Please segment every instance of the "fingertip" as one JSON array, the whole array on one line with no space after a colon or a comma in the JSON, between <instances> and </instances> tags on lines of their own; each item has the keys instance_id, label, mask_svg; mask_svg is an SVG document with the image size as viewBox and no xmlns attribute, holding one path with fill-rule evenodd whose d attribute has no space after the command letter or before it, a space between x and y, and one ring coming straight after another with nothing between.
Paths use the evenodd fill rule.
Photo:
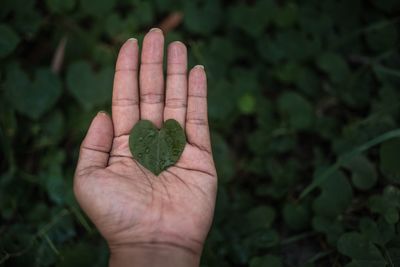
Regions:
<instances>
[{"instance_id":1,"label":"fingertip","mask_svg":"<svg viewBox=\"0 0 400 267\"><path fill-rule=\"evenodd\" d=\"M171 64L178 64L185 63L186 65L187 59L187 49L185 45L183 43L179 41L175 41L175 42L170 43L168 47L168 63Z\"/></svg>"},{"instance_id":2,"label":"fingertip","mask_svg":"<svg viewBox=\"0 0 400 267\"><path fill-rule=\"evenodd\" d=\"M109 114L105 111L99 111L97 114L97 116L109 116Z\"/></svg>"},{"instance_id":3,"label":"fingertip","mask_svg":"<svg viewBox=\"0 0 400 267\"><path fill-rule=\"evenodd\" d=\"M110 136L113 136L113 128L112 121L110 116L107 112L103 111L99 111L92 121L87 136L91 137L96 136L101 136L102 138Z\"/></svg>"},{"instance_id":4,"label":"fingertip","mask_svg":"<svg viewBox=\"0 0 400 267\"><path fill-rule=\"evenodd\" d=\"M204 65L197 65L193 67L193 69L197 69L204 70L204 68L205 70Z\"/></svg>"},{"instance_id":5,"label":"fingertip","mask_svg":"<svg viewBox=\"0 0 400 267\"><path fill-rule=\"evenodd\" d=\"M164 37L162 31L158 29L159 30L153 30L148 32L145 36L143 41L142 56L142 63L161 63L162 61L164 48Z\"/></svg>"},{"instance_id":6,"label":"fingertip","mask_svg":"<svg viewBox=\"0 0 400 267\"><path fill-rule=\"evenodd\" d=\"M129 38L121 47L118 56L116 66L116 70L128 70L137 69L138 59L138 42L136 38Z\"/></svg>"},{"instance_id":7,"label":"fingertip","mask_svg":"<svg viewBox=\"0 0 400 267\"><path fill-rule=\"evenodd\" d=\"M129 39L125 41L123 45L121 46L120 53L123 52L129 51L133 49L136 49L138 46L138 40L135 38L129 38Z\"/></svg>"},{"instance_id":8,"label":"fingertip","mask_svg":"<svg viewBox=\"0 0 400 267\"><path fill-rule=\"evenodd\" d=\"M150 30L145 36L143 40L144 45L147 42L155 42L155 43L159 42L164 41L164 37L163 33L160 29L156 28Z\"/></svg>"},{"instance_id":9,"label":"fingertip","mask_svg":"<svg viewBox=\"0 0 400 267\"><path fill-rule=\"evenodd\" d=\"M201 90L206 90L206 73L203 65L195 65L191 70L189 76L189 89L196 91Z\"/></svg>"},{"instance_id":10,"label":"fingertip","mask_svg":"<svg viewBox=\"0 0 400 267\"><path fill-rule=\"evenodd\" d=\"M126 42L135 43L139 42L136 40L138 39L131 37L133 38L129 38Z\"/></svg>"},{"instance_id":11,"label":"fingertip","mask_svg":"<svg viewBox=\"0 0 400 267\"><path fill-rule=\"evenodd\" d=\"M148 31L150 32L154 32L163 33L163 31L159 28L156 27L152 28Z\"/></svg>"},{"instance_id":12,"label":"fingertip","mask_svg":"<svg viewBox=\"0 0 400 267\"><path fill-rule=\"evenodd\" d=\"M190 72L191 76L196 79L202 79L206 77L205 70L204 66L202 65L197 65L193 67Z\"/></svg>"}]
</instances>

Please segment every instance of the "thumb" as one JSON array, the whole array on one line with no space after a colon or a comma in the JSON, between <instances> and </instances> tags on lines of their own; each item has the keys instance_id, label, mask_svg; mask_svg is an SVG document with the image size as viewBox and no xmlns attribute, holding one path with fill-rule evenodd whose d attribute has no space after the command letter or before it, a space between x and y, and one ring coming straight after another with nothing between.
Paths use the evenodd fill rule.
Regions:
<instances>
[{"instance_id":1,"label":"thumb","mask_svg":"<svg viewBox=\"0 0 400 267\"><path fill-rule=\"evenodd\" d=\"M99 112L95 117L92 122L86 135L81 145L79 158L76 171L78 173L82 172L83 170L95 168L104 168L108 165L109 153L112 146L113 134L113 126L112 121L108 114L104 112Z\"/></svg>"}]
</instances>

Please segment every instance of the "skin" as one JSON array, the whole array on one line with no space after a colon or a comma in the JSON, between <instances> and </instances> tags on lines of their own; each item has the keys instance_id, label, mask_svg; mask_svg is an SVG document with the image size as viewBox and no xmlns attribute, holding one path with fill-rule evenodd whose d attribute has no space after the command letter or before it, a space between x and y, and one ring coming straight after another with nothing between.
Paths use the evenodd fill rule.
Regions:
<instances>
[{"instance_id":1,"label":"skin","mask_svg":"<svg viewBox=\"0 0 400 267\"><path fill-rule=\"evenodd\" d=\"M103 112L99 112L92 122L85 138L82 143L74 180L74 191L79 204L96 226L109 245L110 253L110 266L198 266L203 246L212 222L217 190L217 177L211 150L207 113L207 94L206 75L203 66L196 66L187 73L187 50L182 42L173 42L168 46L167 63L167 73L165 82L162 68L164 40L163 33L158 29L152 29L146 34L143 43L139 68L139 47L136 39L127 40L120 50L117 60L113 87L112 108L112 117ZM130 131L138 120L145 119L152 121L159 129L165 120L176 119L186 131L187 142L181 157L177 163L156 176L142 166L132 158L128 143Z\"/></svg>"}]
</instances>

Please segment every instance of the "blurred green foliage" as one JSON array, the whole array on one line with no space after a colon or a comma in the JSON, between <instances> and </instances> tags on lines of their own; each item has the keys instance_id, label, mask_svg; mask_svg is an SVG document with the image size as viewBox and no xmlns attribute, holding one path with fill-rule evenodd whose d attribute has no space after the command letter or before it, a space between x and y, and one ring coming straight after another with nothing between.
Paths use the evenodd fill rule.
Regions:
<instances>
[{"instance_id":1,"label":"blurred green foliage","mask_svg":"<svg viewBox=\"0 0 400 267\"><path fill-rule=\"evenodd\" d=\"M133 36L141 38L148 29L159 24L173 12L179 11L184 14L183 21L167 33L167 40L183 40L189 47L191 64L205 64L209 79L209 109L215 158L219 175L219 192L214 223L204 251L202 266L301 267L324 266L371 267L400 266L400 224L399 219L400 197L400 138L379 138L400 126L400 85L399 22L400 2L396 0L333 0L281 1L275 0L227 1L205 0L188 1L158 0L1 0L0 7L0 261L4 266L106 266L108 254L106 244L80 210L73 197L71 184L79 145L93 115L100 109L109 109L114 63L118 49L124 40ZM62 54L65 60L54 60Z\"/></svg>"}]
</instances>

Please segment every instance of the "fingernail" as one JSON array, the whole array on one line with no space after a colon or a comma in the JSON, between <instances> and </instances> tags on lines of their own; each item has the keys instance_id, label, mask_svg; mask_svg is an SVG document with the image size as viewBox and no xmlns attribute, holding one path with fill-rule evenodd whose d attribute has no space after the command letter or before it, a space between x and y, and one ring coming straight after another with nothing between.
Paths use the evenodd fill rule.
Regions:
<instances>
[{"instance_id":1,"label":"fingernail","mask_svg":"<svg viewBox=\"0 0 400 267\"><path fill-rule=\"evenodd\" d=\"M197 68L204 69L204 65L197 65L193 68Z\"/></svg>"},{"instance_id":2,"label":"fingernail","mask_svg":"<svg viewBox=\"0 0 400 267\"><path fill-rule=\"evenodd\" d=\"M158 32L162 33L162 30L158 28L152 28L148 31L151 32Z\"/></svg>"},{"instance_id":3,"label":"fingernail","mask_svg":"<svg viewBox=\"0 0 400 267\"><path fill-rule=\"evenodd\" d=\"M102 116L106 115L107 117L108 113L105 111L100 111L96 114L99 115L104 115Z\"/></svg>"},{"instance_id":4,"label":"fingernail","mask_svg":"<svg viewBox=\"0 0 400 267\"><path fill-rule=\"evenodd\" d=\"M173 41L172 44L177 44L184 45L184 43L180 41Z\"/></svg>"},{"instance_id":5,"label":"fingernail","mask_svg":"<svg viewBox=\"0 0 400 267\"><path fill-rule=\"evenodd\" d=\"M133 42L137 42L137 39L135 38L129 38L128 41Z\"/></svg>"}]
</instances>

